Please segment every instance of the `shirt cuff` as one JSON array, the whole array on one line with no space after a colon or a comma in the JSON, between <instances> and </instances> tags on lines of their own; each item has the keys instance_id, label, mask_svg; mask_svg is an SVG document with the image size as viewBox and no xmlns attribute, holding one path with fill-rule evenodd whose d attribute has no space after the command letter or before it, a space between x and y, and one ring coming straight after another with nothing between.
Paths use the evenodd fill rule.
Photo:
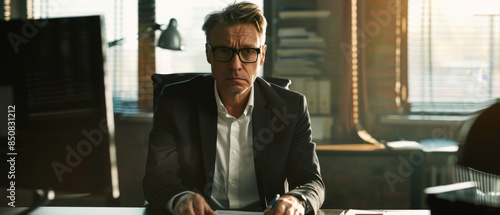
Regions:
<instances>
[{"instance_id":1,"label":"shirt cuff","mask_svg":"<svg viewBox=\"0 0 500 215\"><path fill-rule=\"evenodd\" d=\"M193 194L193 195L196 193L189 191L186 191L182 192L172 197L167 203L167 209L172 215L173 213L173 211L175 207L176 206L172 205L174 200L178 197L185 194ZM180 202L179 200L178 202L176 203ZM182 199L178 199L180 200Z\"/></svg>"}]
</instances>

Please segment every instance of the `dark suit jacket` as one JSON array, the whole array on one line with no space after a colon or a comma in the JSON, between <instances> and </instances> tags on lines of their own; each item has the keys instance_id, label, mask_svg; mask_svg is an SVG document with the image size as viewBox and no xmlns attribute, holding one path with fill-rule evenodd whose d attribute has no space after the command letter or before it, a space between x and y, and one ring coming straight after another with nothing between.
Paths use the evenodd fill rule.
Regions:
<instances>
[{"instance_id":1,"label":"dark suit jacket","mask_svg":"<svg viewBox=\"0 0 500 215\"><path fill-rule=\"evenodd\" d=\"M198 76L189 81L165 86L160 96L154 114L153 126L149 138L149 149L146 168L146 174L143 181L144 192L146 200L157 209L162 210L163 205L176 194L185 191L192 191L202 194L210 203L214 172L216 153L217 111L214 92L214 80L212 76ZM317 212L324 200L324 184L321 177L319 163L315 150L315 145L312 141L310 120L304 96L269 83L258 77L254 83L254 106L252 118L254 161L261 206L263 210L277 194L285 194L285 180L289 183L290 193L303 195L307 198L309 211Z\"/></svg>"}]
</instances>

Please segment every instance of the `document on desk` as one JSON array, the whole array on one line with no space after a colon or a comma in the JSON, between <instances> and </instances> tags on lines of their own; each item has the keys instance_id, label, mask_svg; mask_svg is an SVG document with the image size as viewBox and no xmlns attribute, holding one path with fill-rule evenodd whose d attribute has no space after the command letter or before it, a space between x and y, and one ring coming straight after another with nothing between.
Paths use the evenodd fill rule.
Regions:
<instances>
[{"instance_id":1,"label":"document on desk","mask_svg":"<svg viewBox=\"0 0 500 215\"><path fill-rule=\"evenodd\" d=\"M259 212L245 211L227 210L216 210L216 215L262 215L265 213L263 212Z\"/></svg>"},{"instance_id":2,"label":"document on desk","mask_svg":"<svg viewBox=\"0 0 500 215\"><path fill-rule=\"evenodd\" d=\"M352 210L347 210L343 211L340 215L430 215L430 211L426 210L358 210L350 209Z\"/></svg>"},{"instance_id":3,"label":"document on desk","mask_svg":"<svg viewBox=\"0 0 500 215\"><path fill-rule=\"evenodd\" d=\"M340 215L383 215L385 214L384 211L365 210L354 210L350 209L352 210L347 210L343 211Z\"/></svg>"}]
</instances>

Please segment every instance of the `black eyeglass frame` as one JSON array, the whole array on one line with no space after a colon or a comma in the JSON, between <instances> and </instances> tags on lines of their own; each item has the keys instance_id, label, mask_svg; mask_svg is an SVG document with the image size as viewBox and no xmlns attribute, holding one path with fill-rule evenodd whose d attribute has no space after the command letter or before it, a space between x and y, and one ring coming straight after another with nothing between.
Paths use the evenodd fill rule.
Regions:
<instances>
[{"instance_id":1,"label":"black eyeglass frame","mask_svg":"<svg viewBox=\"0 0 500 215\"><path fill-rule=\"evenodd\" d=\"M214 55L214 60L220 62L230 62L234 56L234 53L237 53L240 62L245 63L254 63L258 61L262 46L261 46L258 48L246 48L236 49L225 47L213 47L209 44L207 43L208 46L211 50ZM257 56L255 60L256 61L250 62L252 61L248 62L243 61L240 55L240 51L244 50L248 50L249 49L254 50L257 52ZM215 59L215 51L218 49L222 49L220 48L228 49L232 51L231 57L226 61L222 61L218 60Z\"/></svg>"}]
</instances>

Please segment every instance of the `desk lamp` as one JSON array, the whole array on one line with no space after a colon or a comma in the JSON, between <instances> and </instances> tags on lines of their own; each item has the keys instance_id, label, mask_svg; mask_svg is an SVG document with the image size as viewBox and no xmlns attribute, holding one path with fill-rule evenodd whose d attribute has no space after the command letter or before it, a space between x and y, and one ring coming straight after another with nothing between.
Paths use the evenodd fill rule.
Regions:
<instances>
[{"instance_id":1,"label":"desk lamp","mask_svg":"<svg viewBox=\"0 0 500 215\"><path fill-rule=\"evenodd\" d=\"M181 51L185 49L184 41L183 41L182 37L177 29L177 22L175 18L172 18L169 23L166 29L162 31L158 41L157 46L164 49L177 50L181 50ZM157 30L161 30L161 24L155 24L139 32L139 39L142 34L148 34ZM121 38L107 43L109 47L115 46L121 43L125 38Z\"/></svg>"},{"instance_id":2,"label":"desk lamp","mask_svg":"<svg viewBox=\"0 0 500 215\"><path fill-rule=\"evenodd\" d=\"M185 49L184 42L180 34L177 29L177 23L176 19L172 18L169 23L168 27L162 32L159 38L157 46L161 48L173 50L183 50Z\"/></svg>"}]
</instances>

